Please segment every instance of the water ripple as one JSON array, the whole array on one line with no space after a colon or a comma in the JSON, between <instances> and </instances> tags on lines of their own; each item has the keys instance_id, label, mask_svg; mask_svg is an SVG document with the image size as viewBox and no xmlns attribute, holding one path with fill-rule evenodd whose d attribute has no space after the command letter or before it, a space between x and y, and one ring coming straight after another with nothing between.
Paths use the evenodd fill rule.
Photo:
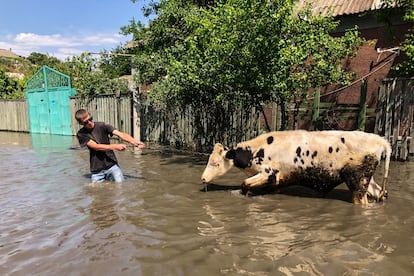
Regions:
<instances>
[{"instance_id":1,"label":"water ripple","mask_svg":"<svg viewBox=\"0 0 414 276\"><path fill-rule=\"evenodd\" d=\"M127 179L123 184L110 183L90 184L87 151L69 149L76 140L64 138L0 132L0 196L0 274L6 275L274 275L411 275L414 270L414 260L412 255L414 218L411 214L414 206L414 165L410 163L392 163L389 190L390 198L386 202L365 207L351 205L346 187L341 186L325 198L297 188L281 194L246 197L240 194L239 186L244 176L237 171L232 171L216 184L233 188L204 191L199 179L206 160L200 162L199 157L153 154L141 154L130 151L116 153Z\"/></svg>"}]
</instances>

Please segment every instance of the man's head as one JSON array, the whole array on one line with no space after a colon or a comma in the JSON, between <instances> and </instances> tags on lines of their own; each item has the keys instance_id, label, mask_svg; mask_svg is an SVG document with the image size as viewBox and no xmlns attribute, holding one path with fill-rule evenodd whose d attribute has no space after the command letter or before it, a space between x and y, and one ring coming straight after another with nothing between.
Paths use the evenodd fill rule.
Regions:
<instances>
[{"instance_id":1,"label":"man's head","mask_svg":"<svg viewBox=\"0 0 414 276\"><path fill-rule=\"evenodd\" d=\"M93 128L94 126L93 118L92 117L88 111L84 109L78 109L75 114L75 118L78 122L78 123L86 128Z\"/></svg>"}]
</instances>

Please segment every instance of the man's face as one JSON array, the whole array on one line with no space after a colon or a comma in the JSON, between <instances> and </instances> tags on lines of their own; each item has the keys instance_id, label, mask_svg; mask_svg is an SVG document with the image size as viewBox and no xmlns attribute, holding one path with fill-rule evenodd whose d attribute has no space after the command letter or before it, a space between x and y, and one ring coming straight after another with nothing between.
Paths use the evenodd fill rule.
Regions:
<instances>
[{"instance_id":1,"label":"man's face","mask_svg":"<svg viewBox=\"0 0 414 276\"><path fill-rule=\"evenodd\" d=\"M92 116L89 114L88 114L80 120L78 121L80 125L84 126L85 128L92 129L94 126L94 124Z\"/></svg>"}]
</instances>

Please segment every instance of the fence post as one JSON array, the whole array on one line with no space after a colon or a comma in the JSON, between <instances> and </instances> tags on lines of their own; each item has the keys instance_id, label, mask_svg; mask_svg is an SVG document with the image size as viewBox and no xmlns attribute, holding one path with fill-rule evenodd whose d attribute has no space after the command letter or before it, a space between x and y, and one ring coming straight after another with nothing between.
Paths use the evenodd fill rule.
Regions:
<instances>
[{"instance_id":1,"label":"fence post","mask_svg":"<svg viewBox=\"0 0 414 276\"><path fill-rule=\"evenodd\" d=\"M317 89L316 90L314 96L314 108L312 116L312 130L316 130L317 128L317 124L319 116L320 97L320 92L319 88Z\"/></svg>"},{"instance_id":2,"label":"fence post","mask_svg":"<svg viewBox=\"0 0 414 276\"><path fill-rule=\"evenodd\" d=\"M367 87L367 81L368 80L364 79L361 84L360 102L359 107L358 124L358 128L359 130L363 131L365 130L366 116L366 107Z\"/></svg>"}]
</instances>

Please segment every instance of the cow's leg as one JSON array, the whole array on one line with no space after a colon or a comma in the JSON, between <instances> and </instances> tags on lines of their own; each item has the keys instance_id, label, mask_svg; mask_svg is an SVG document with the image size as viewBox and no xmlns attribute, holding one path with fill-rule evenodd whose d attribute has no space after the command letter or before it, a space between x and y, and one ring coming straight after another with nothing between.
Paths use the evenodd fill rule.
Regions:
<instances>
[{"instance_id":1,"label":"cow's leg","mask_svg":"<svg viewBox=\"0 0 414 276\"><path fill-rule=\"evenodd\" d=\"M267 183L267 177L261 173L259 173L255 175L244 180L242 184L242 194L247 194L248 191L253 187L255 187L263 185Z\"/></svg>"},{"instance_id":2,"label":"cow's leg","mask_svg":"<svg viewBox=\"0 0 414 276\"><path fill-rule=\"evenodd\" d=\"M357 181L347 181L346 183L352 194L352 200L354 204L368 204L367 192L369 184L369 178L365 177L360 177Z\"/></svg>"},{"instance_id":3,"label":"cow's leg","mask_svg":"<svg viewBox=\"0 0 414 276\"><path fill-rule=\"evenodd\" d=\"M242 194L247 194L247 193L250 189L254 187L258 187L263 185L268 184L276 186L278 182L278 170L269 167L264 169L257 174L244 180L242 184Z\"/></svg>"},{"instance_id":4,"label":"cow's leg","mask_svg":"<svg viewBox=\"0 0 414 276\"><path fill-rule=\"evenodd\" d=\"M346 183L352 194L352 200L354 204L365 204L365 205L369 203L367 193L373 175L376 168L378 164L378 160L372 155L365 156L360 165L354 166L350 165L345 168L342 173L342 177L344 178Z\"/></svg>"},{"instance_id":5,"label":"cow's leg","mask_svg":"<svg viewBox=\"0 0 414 276\"><path fill-rule=\"evenodd\" d=\"M368 191L367 192L369 197L377 201L381 201L383 198L387 196L387 191L382 189L382 187L375 182L373 177L372 177L368 187Z\"/></svg>"}]
</instances>

